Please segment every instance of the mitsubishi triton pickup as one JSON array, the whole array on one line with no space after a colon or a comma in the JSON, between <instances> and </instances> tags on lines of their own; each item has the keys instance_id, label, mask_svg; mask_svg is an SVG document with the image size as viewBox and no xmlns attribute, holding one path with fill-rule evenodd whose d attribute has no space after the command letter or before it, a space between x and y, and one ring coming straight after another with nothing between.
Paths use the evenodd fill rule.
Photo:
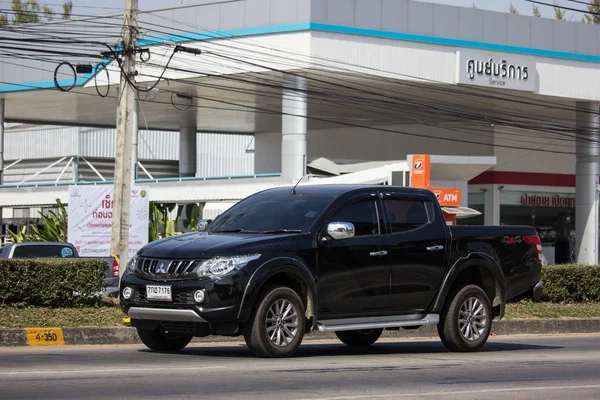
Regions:
<instances>
[{"instance_id":1,"label":"mitsubishi triton pickup","mask_svg":"<svg viewBox=\"0 0 600 400\"><path fill-rule=\"evenodd\" d=\"M493 321L503 318L506 301L518 297L540 298L543 288L541 279L542 250L539 236L534 228L525 226L448 226L434 192L424 189L377 185L302 185L295 188L285 187L266 190L245 198L212 221L204 221L199 231L154 241L145 246L129 261L120 283L120 303L143 343L150 349L165 352L182 350L195 337L214 335L242 336L254 355L265 357L288 357L296 352L305 335L313 331L335 332L340 341L350 346L368 346L377 341L384 329L415 329L424 325L436 325L442 342L452 351L464 352L477 351L487 342Z\"/></svg>"}]
</instances>

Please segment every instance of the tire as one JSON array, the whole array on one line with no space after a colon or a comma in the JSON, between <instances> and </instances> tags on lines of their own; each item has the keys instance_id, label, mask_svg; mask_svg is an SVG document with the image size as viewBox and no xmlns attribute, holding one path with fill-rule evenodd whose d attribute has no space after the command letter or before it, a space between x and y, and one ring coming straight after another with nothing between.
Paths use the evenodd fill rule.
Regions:
<instances>
[{"instance_id":1,"label":"tire","mask_svg":"<svg viewBox=\"0 0 600 400\"><path fill-rule=\"evenodd\" d=\"M492 317L492 311L489 299L487 295L479 286L473 285L469 285L458 288L451 300L444 308L438 326L438 332L441 339L444 344L449 350L457 352L474 352L480 350L486 342L491 331Z\"/></svg>"},{"instance_id":2,"label":"tire","mask_svg":"<svg viewBox=\"0 0 600 400\"><path fill-rule=\"evenodd\" d=\"M174 352L179 351L186 347L194 336L180 335L170 335L164 332L162 328L158 327L153 330L148 330L137 328L138 335L145 346L152 350L163 352Z\"/></svg>"},{"instance_id":3,"label":"tire","mask_svg":"<svg viewBox=\"0 0 600 400\"><path fill-rule=\"evenodd\" d=\"M345 344L349 346L356 347L367 347L371 345L377 341L381 335L384 329L379 329L359 330L343 331L335 332L339 340Z\"/></svg>"},{"instance_id":4,"label":"tire","mask_svg":"<svg viewBox=\"0 0 600 400\"><path fill-rule=\"evenodd\" d=\"M280 358L292 356L296 352L302 341L306 327L305 308L298 294L288 287L275 287L266 290L260 298L253 314L249 321L243 326L244 338L248 347L257 357Z\"/></svg>"}]
</instances>

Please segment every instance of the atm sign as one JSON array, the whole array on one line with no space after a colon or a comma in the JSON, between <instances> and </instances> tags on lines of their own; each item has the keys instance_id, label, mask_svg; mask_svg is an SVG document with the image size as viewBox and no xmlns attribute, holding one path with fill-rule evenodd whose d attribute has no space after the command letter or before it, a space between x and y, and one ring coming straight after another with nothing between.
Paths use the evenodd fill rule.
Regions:
<instances>
[{"instance_id":1,"label":"atm sign","mask_svg":"<svg viewBox=\"0 0 600 400\"><path fill-rule=\"evenodd\" d=\"M436 196L441 206L445 206L458 207L461 205L461 190L453 188L429 188Z\"/></svg>"}]
</instances>

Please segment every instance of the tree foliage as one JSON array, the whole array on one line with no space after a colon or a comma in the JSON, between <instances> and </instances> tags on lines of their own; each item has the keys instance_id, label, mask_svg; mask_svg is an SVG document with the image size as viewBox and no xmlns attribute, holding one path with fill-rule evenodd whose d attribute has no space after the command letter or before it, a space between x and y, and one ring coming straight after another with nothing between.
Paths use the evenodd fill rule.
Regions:
<instances>
[{"instance_id":1,"label":"tree foliage","mask_svg":"<svg viewBox=\"0 0 600 400\"><path fill-rule=\"evenodd\" d=\"M18 24L35 23L48 22L53 20L56 14L52 8L44 5L40 5L36 0L12 0L11 8L11 12L7 14L0 14L0 26L5 26L11 24ZM62 19L68 19L71 17L73 4L71 0L70 0L62 4L63 10L62 15Z\"/></svg>"},{"instance_id":2,"label":"tree foliage","mask_svg":"<svg viewBox=\"0 0 600 400\"><path fill-rule=\"evenodd\" d=\"M590 4L587 7L589 14L585 14L584 18L586 23L596 24L600 24L600 0L590 0Z\"/></svg>"},{"instance_id":3,"label":"tree foliage","mask_svg":"<svg viewBox=\"0 0 600 400\"><path fill-rule=\"evenodd\" d=\"M9 230L8 231L12 241L15 243L26 242L67 242L67 236L66 232L67 224L67 212L64 206L59 199L56 199L58 212L50 210L46 216L40 211L39 213L43 221L43 226L40 230L37 226L31 226L31 233L28 234L26 225L20 232L15 233Z\"/></svg>"},{"instance_id":4,"label":"tree foliage","mask_svg":"<svg viewBox=\"0 0 600 400\"><path fill-rule=\"evenodd\" d=\"M566 12L562 9L560 8L560 4L555 0L554 3L555 20L565 20Z\"/></svg>"},{"instance_id":5,"label":"tree foliage","mask_svg":"<svg viewBox=\"0 0 600 400\"><path fill-rule=\"evenodd\" d=\"M533 15L536 17L541 17L541 13L539 9L540 8L535 5L533 5Z\"/></svg>"},{"instance_id":6,"label":"tree foliage","mask_svg":"<svg viewBox=\"0 0 600 400\"><path fill-rule=\"evenodd\" d=\"M510 6L510 13L513 14L519 14L519 12L516 8L512 3L511 1Z\"/></svg>"}]
</instances>

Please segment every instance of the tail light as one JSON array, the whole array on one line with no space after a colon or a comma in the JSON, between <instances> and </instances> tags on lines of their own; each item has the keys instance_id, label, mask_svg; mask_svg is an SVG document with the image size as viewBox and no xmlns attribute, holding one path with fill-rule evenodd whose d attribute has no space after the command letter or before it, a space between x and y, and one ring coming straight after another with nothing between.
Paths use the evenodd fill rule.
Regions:
<instances>
[{"instance_id":1,"label":"tail light","mask_svg":"<svg viewBox=\"0 0 600 400\"><path fill-rule=\"evenodd\" d=\"M542 260L542 247L540 237L537 235L531 235L529 236L525 236L524 235L523 240L527 243L534 245L536 249L538 259L541 264Z\"/></svg>"},{"instance_id":2,"label":"tail light","mask_svg":"<svg viewBox=\"0 0 600 400\"><path fill-rule=\"evenodd\" d=\"M112 267L113 269L113 275L114 277L118 277L119 275L119 264L117 260L115 259L113 259Z\"/></svg>"}]
</instances>

